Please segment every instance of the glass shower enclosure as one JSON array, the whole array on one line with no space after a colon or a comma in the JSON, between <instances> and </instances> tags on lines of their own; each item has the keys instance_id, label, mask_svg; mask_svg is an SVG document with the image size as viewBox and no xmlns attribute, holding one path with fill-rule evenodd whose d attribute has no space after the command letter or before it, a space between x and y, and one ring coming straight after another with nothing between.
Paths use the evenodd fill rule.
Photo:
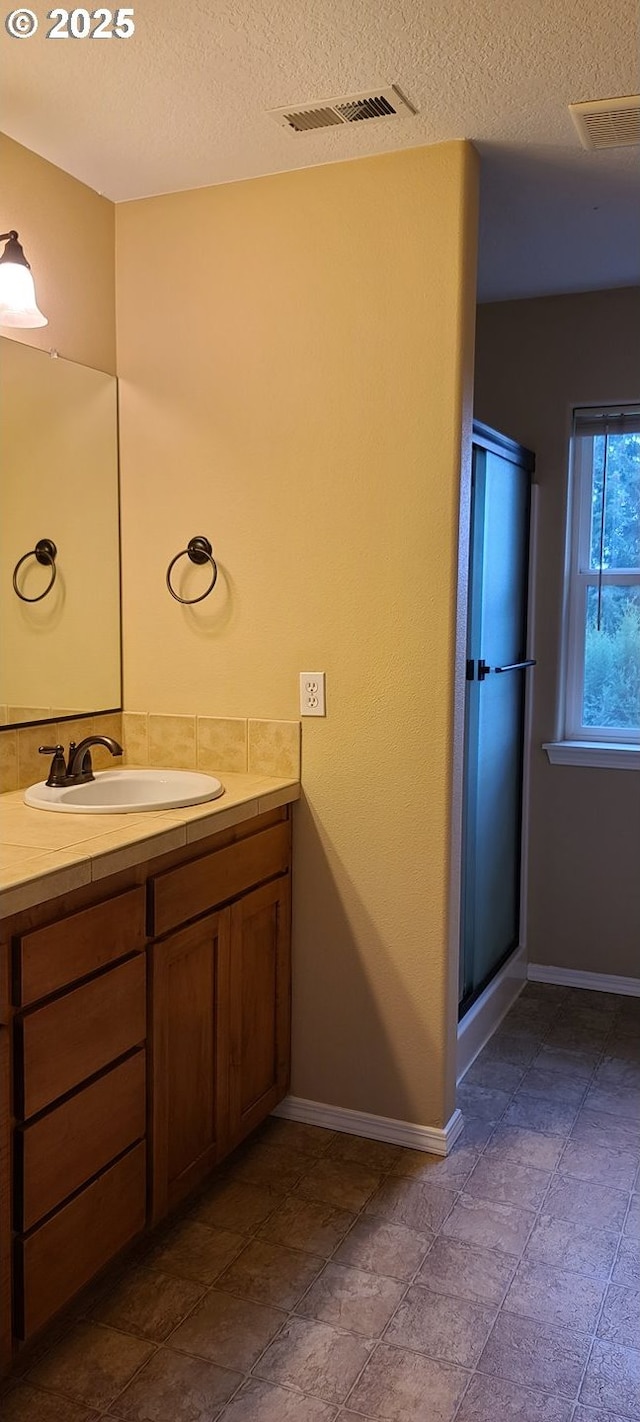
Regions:
<instances>
[{"instance_id":1,"label":"glass shower enclosure","mask_svg":"<svg viewBox=\"0 0 640 1422\"><path fill-rule=\"evenodd\" d=\"M527 450L488 427L474 421L473 444L463 799L463 848L460 983L460 1016L464 1015L519 943L525 698L526 679L535 663L527 654L527 608L531 490L534 456Z\"/></svg>"}]
</instances>

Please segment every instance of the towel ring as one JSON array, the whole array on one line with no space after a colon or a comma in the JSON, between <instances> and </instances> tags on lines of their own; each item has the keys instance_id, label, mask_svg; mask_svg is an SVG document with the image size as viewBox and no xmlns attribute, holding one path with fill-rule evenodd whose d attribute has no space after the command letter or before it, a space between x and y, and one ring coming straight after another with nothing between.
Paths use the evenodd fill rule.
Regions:
<instances>
[{"instance_id":1,"label":"towel ring","mask_svg":"<svg viewBox=\"0 0 640 1422\"><path fill-rule=\"evenodd\" d=\"M13 572L13 587L16 594L21 600L30 603L35 603L43 599L51 590L56 580L57 572L56 564L57 548L54 542L46 537L36 543L35 547L20 558ZM42 593L35 597L30 597L19 590L17 578L20 568L30 557L35 557L38 563L51 568L51 575L50 580Z\"/></svg>"},{"instance_id":2,"label":"towel ring","mask_svg":"<svg viewBox=\"0 0 640 1422\"><path fill-rule=\"evenodd\" d=\"M216 583L218 571L216 562L213 557L212 546L209 540L203 536L195 536L190 539L186 549L179 552L171 561L167 570L166 579L167 588L174 599L184 605L193 605L205 599L212 591ZM210 584L202 594L194 598L183 598L174 589L171 582L171 573L178 560L186 555L194 565L203 565L210 562L212 571L212 578Z\"/></svg>"}]
</instances>

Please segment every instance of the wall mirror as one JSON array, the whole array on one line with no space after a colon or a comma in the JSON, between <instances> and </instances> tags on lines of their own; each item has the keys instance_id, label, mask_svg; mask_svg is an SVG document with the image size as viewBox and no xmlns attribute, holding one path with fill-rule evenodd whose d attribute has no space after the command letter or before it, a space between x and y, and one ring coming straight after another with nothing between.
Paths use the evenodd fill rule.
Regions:
<instances>
[{"instance_id":1,"label":"wall mirror","mask_svg":"<svg viewBox=\"0 0 640 1422\"><path fill-rule=\"evenodd\" d=\"M0 417L2 424L0 468L0 722L5 727L115 709L121 706L120 607L117 401L116 378L4 337L0 339Z\"/></svg>"}]
</instances>

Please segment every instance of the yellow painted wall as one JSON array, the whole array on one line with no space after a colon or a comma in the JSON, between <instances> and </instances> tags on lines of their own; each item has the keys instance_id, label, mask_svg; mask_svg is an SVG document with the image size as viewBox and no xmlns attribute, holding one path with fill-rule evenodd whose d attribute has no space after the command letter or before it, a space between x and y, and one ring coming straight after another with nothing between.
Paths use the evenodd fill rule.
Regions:
<instances>
[{"instance_id":1,"label":"yellow painted wall","mask_svg":"<svg viewBox=\"0 0 640 1422\"><path fill-rule=\"evenodd\" d=\"M77 180L8 137L0 133L0 169L2 176L0 199L0 232L16 228L33 272L39 306L50 324L40 329L11 332L11 337L45 350L56 348L61 356L115 374L114 221L114 205Z\"/></svg>"},{"instance_id":2,"label":"yellow painted wall","mask_svg":"<svg viewBox=\"0 0 640 1422\"><path fill-rule=\"evenodd\" d=\"M294 1095L421 1123L440 1126L452 1111L455 997L448 937L457 536L463 425L468 429L475 292L476 164L470 145L455 143L121 205L117 210L117 312L123 502L125 704L130 709L279 718L298 716L298 671L325 669L329 715L303 723L303 799L296 822L294 925ZM200 532L211 537L221 568L212 599L189 611L172 602L163 583L169 558Z\"/></svg>"}]
</instances>

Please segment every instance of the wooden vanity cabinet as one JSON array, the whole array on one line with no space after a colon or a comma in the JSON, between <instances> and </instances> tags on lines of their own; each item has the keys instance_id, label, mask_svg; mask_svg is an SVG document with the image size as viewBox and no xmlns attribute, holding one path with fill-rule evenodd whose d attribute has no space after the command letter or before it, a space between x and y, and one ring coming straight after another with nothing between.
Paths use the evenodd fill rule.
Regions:
<instances>
[{"instance_id":1,"label":"wooden vanity cabinet","mask_svg":"<svg viewBox=\"0 0 640 1422\"><path fill-rule=\"evenodd\" d=\"M11 1306L12 1302L11 1277L11 1188L10 1169L11 1147L10 1086L9 984L9 957L7 945L0 943L0 1376L3 1362L11 1355Z\"/></svg>"},{"instance_id":2,"label":"wooden vanity cabinet","mask_svg":"<svg viewBox=\"0 0 640 1422\"><path fill-rule=\"evenodd\" d=\"M150 950L152 1113L153 1154L151 1215L153 1223L160 1219L212 1169L226 1145L226 1080L228 1049L227 1015L229 911L213 914L153 945Z\"/></svg>"},{"instance_id":3,"label":"wooden vanity cabinet","mask_svg":"<svg viewBox=\"0 0 640 1422\"><path fill-rule=\"evenodd\" d=\"M284 806L221 833L14 916L3 923L0 944L0 1375L8 1368L14 1348L29 1340L129 1242L169 1212L272 1110L288 1090L290 1050L290 809Z\"/></svg>"},{"instance_id":4,"label":"wooden vanity cabinet","mask_svg":"<svg viewBox=\"0 0 640 1422\"><path fill-rule=\"evenodd\" d=\"M150 913L155 927L168 927L226 897L232 902L153 943L150 950L150 1005L152 1072L152 1221L158 1221L269 1114L287 1092L290 1066L290 824L286 819L234 845L224 847L150 881Z\"/></svg>"}]
</instances>

